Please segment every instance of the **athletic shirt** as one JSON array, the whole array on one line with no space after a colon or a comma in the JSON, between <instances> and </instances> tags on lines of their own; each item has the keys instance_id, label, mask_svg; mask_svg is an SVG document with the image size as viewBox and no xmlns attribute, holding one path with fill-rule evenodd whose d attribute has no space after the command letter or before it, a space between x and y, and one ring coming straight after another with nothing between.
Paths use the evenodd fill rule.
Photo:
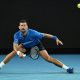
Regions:
<instances>
[{"instance_id":1,"label":"athletic shirt","mask_svg":"<svg viewBox=\"0 0 80 80\"><path fill-rule=\"evenodd\" d=\"M44 37L44 33L42 33L32 29L28 29L28 31L26 35L24 37L21 32L21 31L16 32L14 35L14 39L13 43L18 44L22 44L24 48L30 48L38 44L43 37Z\"/></svg>"}]
</instances>

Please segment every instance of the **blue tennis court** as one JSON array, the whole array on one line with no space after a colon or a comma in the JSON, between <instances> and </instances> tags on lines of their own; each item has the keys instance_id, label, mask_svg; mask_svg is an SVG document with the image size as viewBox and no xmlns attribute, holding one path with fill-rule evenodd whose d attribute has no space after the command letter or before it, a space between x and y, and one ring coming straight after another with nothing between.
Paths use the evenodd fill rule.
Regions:
<instances>
[{"instance_id":1,"label":"blue tennis court","mask_svg":"<svg viewBox=\"0 0 80 80\"><path fill-rule=\"evenodd\" d=\"M75 70L74 74L68 74L64 69L56 67L56 66L50 63L46 62L43 58L39 57L40 58L36 60L32 60L28 55L26 58L22 59L20 59L17 55L5 66L0 70L0 80L80 80L80 62L79 64L80 59L80 55L72 54L68 55L64 54L66 55L62 54L59 54L55 55L51 54L49 55L61 61L67 65L74 68L74 72ZM5 55L0 55L0 61L4 59Z\"/></svg>"}]
</instances>

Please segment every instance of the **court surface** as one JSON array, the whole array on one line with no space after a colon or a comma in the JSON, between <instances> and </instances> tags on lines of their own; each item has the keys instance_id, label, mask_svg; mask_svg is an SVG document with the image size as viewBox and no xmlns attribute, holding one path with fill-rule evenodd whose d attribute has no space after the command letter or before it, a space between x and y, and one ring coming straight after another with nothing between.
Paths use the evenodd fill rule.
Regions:
<instances>
[{"instance_id":1,"label":"court surface","mask_svg":"<svg viewBox=\"0 0 80 80\"><path fill-rule=\"evenodd\" d=\"M69 55L58 54L56 55L51 54L49 55L61 61L67 65L73 67L75 72L73 73L75 74L68 74L64 69L56 67L56 66L50 63L46 62L43 58L39 57L40 58L36 60L32 60L29 56L25 57L27 58L21 59L16 55L4 68L0 70L0 80L80 80L80 55L73 54ZM0 55L0 61L4 59L5 55Z\"/></svg>"}]
</instances>

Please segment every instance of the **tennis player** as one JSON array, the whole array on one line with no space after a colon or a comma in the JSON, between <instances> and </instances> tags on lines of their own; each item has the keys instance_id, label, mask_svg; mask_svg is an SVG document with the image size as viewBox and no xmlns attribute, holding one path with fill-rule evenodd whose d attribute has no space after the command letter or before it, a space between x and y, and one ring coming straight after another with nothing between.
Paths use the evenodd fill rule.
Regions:
<instances>
[{"instance_id":1,"label":"tennis player","mask_svg":"<svg viewBox=\"0 0 80 80\"><path fill-rule=\"evenodd\" d=\"M69 73L73 73L73 68L71 68L67 66L58 60L54 58L53 58L50 56L49 55L45 48L44 47L41 41L43 38L49 38L56 41L56 44L59 45L59 44L62 45L64 44L55 36L50 34L38 32L38 31L31 29L28 28L28 24L27 24L26 20L21 20L19 23L19 27L18 25L19 31L14 34L13 49L13 51L7 55L4 59L0 64L0 69L6 64L17 54L20 58L24 58L29 51L36 46L38 48L39 54L39 55L43 57L43 59L44 59L49 62L54 64L59 67L64 69ZM36 48L35 50L37 50Z\"/></svg>"}]
</instances>

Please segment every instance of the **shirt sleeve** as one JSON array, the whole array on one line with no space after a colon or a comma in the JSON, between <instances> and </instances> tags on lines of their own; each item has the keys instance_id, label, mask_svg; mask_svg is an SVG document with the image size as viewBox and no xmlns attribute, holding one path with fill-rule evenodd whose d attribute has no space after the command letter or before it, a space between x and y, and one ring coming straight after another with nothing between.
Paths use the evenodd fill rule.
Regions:
<instances>
[{"instance_id":1,"label":"shirt sleeve","mask_svg":"<svg viewBox=\"0 0 80 80\"><path fill-rule=\"evenodd\" d=\"M18 43L18 37L15 33L14 36L14 38L13 43L19 44Z\"/></svg>"},{"instance_id":2,"label":"shirt sleeve","mask_svg":"<svg viewBox=\"0 0 80 80\"><path fill-rule=\"evenodd\" d=\"M44 33L43 33L36 31L35 32L35 37L38 39L42 39L44 37Z\"/></svg>"}]
</instances>

